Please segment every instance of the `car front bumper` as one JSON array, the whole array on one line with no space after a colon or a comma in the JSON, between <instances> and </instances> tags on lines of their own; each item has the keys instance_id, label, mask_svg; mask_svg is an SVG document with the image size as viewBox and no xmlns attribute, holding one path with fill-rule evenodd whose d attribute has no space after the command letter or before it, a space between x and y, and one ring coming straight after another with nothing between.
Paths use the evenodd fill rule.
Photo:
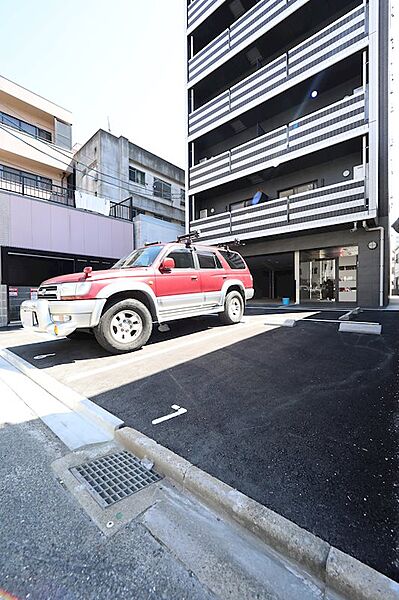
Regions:
<instances>
[{"instance_id":1,"label":"car front bumper","mask_svg":"<svg viewBox=\"0 0 399 600\"><path fill-rule=\"evenodd\" d=\"M21 321L24 328L41 333L45 333L57 336L65 336L70 334L78 328L92 328L98 324L106 299L75 300L69 301L39 299L35 301L25 301L21 304L20 311Z\"/></svg>"}]
</instances>

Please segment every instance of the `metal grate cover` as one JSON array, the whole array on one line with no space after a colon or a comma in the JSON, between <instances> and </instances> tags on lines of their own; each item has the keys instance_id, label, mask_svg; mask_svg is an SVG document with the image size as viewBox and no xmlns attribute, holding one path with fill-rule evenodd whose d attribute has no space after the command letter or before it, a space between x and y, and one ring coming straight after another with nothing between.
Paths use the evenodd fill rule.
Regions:
<instances>
[{"instance_id":1,"label":"metal grate cover","mask_svg":"<svg viewBox=\"0 0 399 600\"><path fill-rule=\"evenodd\" d=\"M92 496L103 507L107 507L127 497L160 480L161 478L158 474L146 468L141 464L140 460L127 451L123 451L105 456L88 463L86 463L70 469L74 476L85 485Z\"/></svg>"}]
</instances>

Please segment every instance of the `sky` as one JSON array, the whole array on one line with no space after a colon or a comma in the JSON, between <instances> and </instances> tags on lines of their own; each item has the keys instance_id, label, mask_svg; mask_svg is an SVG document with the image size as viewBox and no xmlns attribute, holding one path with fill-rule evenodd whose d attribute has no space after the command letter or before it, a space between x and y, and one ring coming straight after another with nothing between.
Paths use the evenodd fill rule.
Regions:
<instances>
[{"instance_id":1,"label":"sky","mask_svg":"<svg viewBox=\"0 0 399 600\"><path fill-rule=\"evenodd\" d=\"M112 134L125 136L131 141L183 168L185 161L185 0L0 0L0 74L66 108L73 113L73 142L82 144L100 128L108 130L108 118Z\"/></svg>"}]
</instances>

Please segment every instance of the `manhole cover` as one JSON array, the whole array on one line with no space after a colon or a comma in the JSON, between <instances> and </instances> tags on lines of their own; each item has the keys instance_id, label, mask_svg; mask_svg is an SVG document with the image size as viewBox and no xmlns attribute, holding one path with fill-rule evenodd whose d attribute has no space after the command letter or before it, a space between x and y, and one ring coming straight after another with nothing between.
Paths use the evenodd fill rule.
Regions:
<instances>
[{"instance_id":1,"label":"manhole cover","mask_svg":"<svg viewBox=\"0 0 399 600\"><path fill-rule=\"evenodd\" d=\"M138 459L127 451L123 451L102 457L91 462L80 465L70 469L74 476L85 485L92 496L103 507L107 507L127 497L160 480L161 478L158 474L144 467Z\"/></svg>"}]
</instances>

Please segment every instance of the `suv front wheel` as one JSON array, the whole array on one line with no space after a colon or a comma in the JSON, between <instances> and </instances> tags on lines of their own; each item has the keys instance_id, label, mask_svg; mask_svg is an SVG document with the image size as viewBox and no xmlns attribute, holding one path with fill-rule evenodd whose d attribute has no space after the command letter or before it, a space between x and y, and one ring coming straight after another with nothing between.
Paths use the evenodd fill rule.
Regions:
<instances>
[{"instance_id":1,"label":"suv front wheel","mask_svg":"<svg viewBox=\"0 0 399 600\"><path fill-rule=\"evenodd\" d=\"M220 319L223 323L228 324L235 324L240 322L242 318L244 311L244 303L243 299L241 295L238 291L232 291L227 293L223 312L220 313Z\"/></svg>"},{"instance_id":2,"label":"suv front wheel","mask_svg":"<svg viewBox=\"0 0 399 600\"><path fill-rule=\"evenodd\" d=\"M103 314L98 325L94 329L94 334L98 343L106 350L114 354L129 352L139 349L148 341L152 331L152 318L150 313L146 306L138 300L132 299L126 299L111 305Z\"/></svg>"}]
</instances>

